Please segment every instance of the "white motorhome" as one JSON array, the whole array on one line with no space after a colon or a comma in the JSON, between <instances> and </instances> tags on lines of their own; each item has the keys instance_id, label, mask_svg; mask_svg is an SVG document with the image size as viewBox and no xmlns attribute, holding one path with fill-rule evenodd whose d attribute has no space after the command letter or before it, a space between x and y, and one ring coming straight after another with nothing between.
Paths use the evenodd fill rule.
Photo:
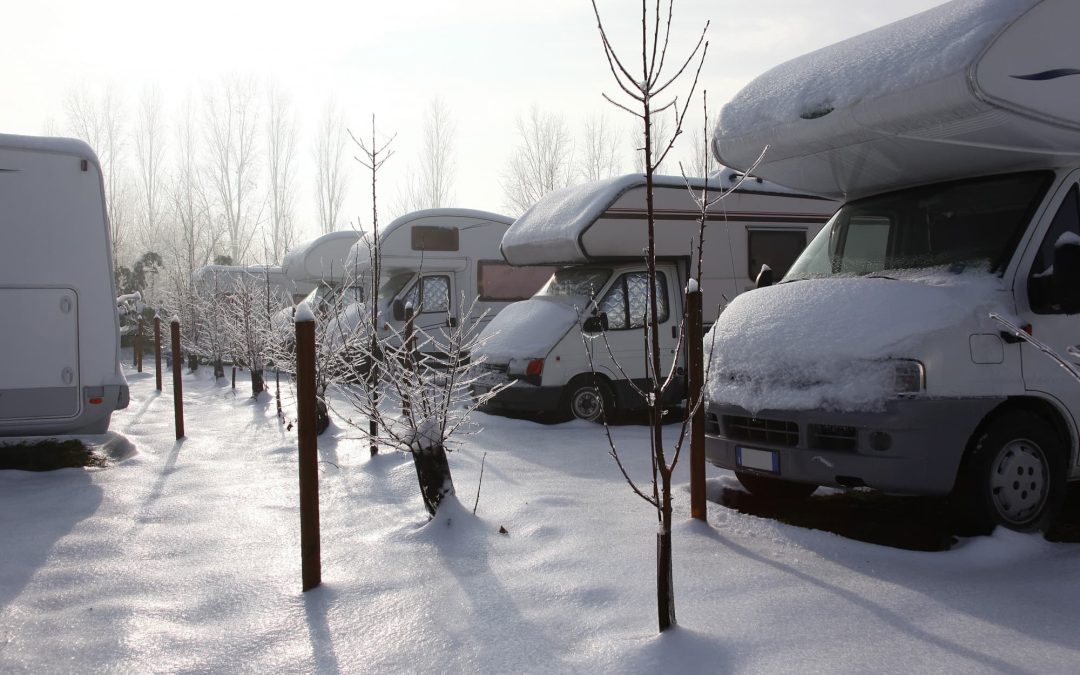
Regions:
<instances>
[{"instance_id":1,"label":"white motorhome","mask_svg":"<svg viewBox=\"0 0 1080 675\"><path fill-rule=\"evenodd\" d=\"M0 315L0 436L104 433L108 428L112 411L128 406L129 390L120 365L118 320L110 238L100 164L91 147L78 140L0 135Z\"/></svg>"},{"instance_id":2,"label":"white motorhome","mask_svg":"<svg viewBox=\"0 0 1080 675\"><path fill-rule=\"evenodd\" d=\"M198 293L227 293L238 284L252 285L269 284L272 292L292 304L296 304L317 287L316 283L305 281L296 281L287 277L282 266L256 265L243 266L231 265L213 265L202 266L193 273L193 280Z\"/></svg>"},{"instance_id":3,"label":"white motorhome","mask_svg":"<svg viewBox=\"0 0 1080 675\"><path fill-rule=\"evenodd\" d=\"M990 316L999 314L1062 356L1080 340L1080 67L1080 4L1072 0L1018 0L1014 2L953 2L783 64L750 83L722 111L712 146L720 160L735 166L749 166L767 142L770 149L755 171L764 177L847 201L778 284L737 298L714 325L714 369L709 379L707 456L717 465L732 470L748 490L768 495L805 496L821 485L953 497L977 523L1025 530L1043 527L1061 501L1066 480L1079 479L1080 383L1055 361Z\"/></svg>"},{"instance_id":4,"label":"white motorhome","mask_svg":"<svg viewBox=\"0 0 1080 675\"><path fill-rule=\"evenodd\" d=\"M644 253L647 248L646 192L645 175L634 174L558 190L544 197L514 223L502 240L502 253L513 265L552 265L560 268L532 299L511 305L492 321L481 338L487 341L477 351L487 357L485 380L477 385L478 390L509 379L517 382L487 403L486 411L523 414L554 413L595 421L603 407L627 410L644 407L645 403L631 385L646 379L642 319L647 303L647 279ZM704 265L699 284L704 296L704 319L707 324L716 319L720 304L753 286L763 264L782 274L837 207L835 202L803 194L750 177L710 209L705 232ZM653 182L662 364L665 371L673 365L680 344L684 291L689 279L699 237L700 212L684 178L660 176ZM594 379L581 334L590 318L606 329L593 350ZM708 181L711 199L736 185L741 176L724 170ZM673 406L685 398L685 377L680 377L679 386L668 388ZM691 179L688 185L699 194L707 185L703 179Z\"/></svg>"},{"instance_id":5,"label":"white motorhome","mask_svg":"<svg viewBox=\"0 0 1080 675\"><path fill-rule=\"evenodd\" d=\"M354 230L332 232L298 244L288 251L283 259L282 268L285 277L293 283L311 288L306 299L312 309L319 312L330 307L338 295L343 295L346 303L361 302L365 299L365 291L346 264L352 248L360 238L360 234Z\"/></svg>"},{"instance_id":6,"label":"white motorhome","mask_svg":"<svg viewBox=\"0 0 1080 675\"><path fill-rule=\"evenodd\" d=\"M471 209L441 208L416 211L397 218L379 234L380 277L379 281L380 329L385 337L403 331L406 307L410 305L418 310L414 322L417 329L433 334L442 329L459 325L463 319L462 313L472 305L471 320L487 322L509 303L530 297L548 280L553 267L515 268L504 262L499 248L504 234L513 220L507 216ZM361 240L353 249L348 266L355 277L371 284L372 256L367 242Z\"/></svg>"}]
</instances>

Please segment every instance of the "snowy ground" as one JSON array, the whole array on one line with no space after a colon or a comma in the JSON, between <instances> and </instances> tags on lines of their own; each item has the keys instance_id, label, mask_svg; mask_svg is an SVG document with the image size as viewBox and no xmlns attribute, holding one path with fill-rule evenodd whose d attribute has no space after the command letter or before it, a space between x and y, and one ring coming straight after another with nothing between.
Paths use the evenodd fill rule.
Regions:
<instances>
[{"instance_id":1,"label":"snowy ground","mask_svg":"<svg viewBox=\"0 0 1080 675\"><path fill-rule=\"evenodd\" d=\"M710 503L709 525L689 521L685 465L679 469L675 563L678 630L655 635L654 520L647 506L630 493L609 456L599 427L583 423L549 426L479 415L485 429L450 456L458 495L441 518L427 525L410 459L394 453L369 458L366 445L339 424L321 442L323 587L301 594L295 435L279 424L272 400L252 402L242 377L237 394L208 380L206 370L184 379L188 439L174 442L169 377L163 394L155 393L153 375L131 373L132 404L113 418L114 453L130 441L134 454L103 469L68 469L46 473L0 472L0 673L25 672L591 672L631 673L754 672L1075 672L1080 652L1080 547L1008 532L963 541L948 553L917 553L872 545L745 515ZM643 476L648 466L645 428L628 426L614 430L632 470ZM710 490L732 485L734 479L710 468ZM484 453L486 457L477 516L471 515Z\"/></svg>"}]
</instances>

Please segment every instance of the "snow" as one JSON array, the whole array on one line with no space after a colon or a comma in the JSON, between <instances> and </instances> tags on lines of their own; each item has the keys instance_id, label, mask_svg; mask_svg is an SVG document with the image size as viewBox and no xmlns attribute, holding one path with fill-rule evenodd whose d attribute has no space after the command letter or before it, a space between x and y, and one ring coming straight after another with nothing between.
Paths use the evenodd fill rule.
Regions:
<instances>
[{"instance_id":1,"label":"snow","mask_svg":"<svg viewBox=\"0 0 1080 675\"><path fill-rule=\"evenodd\" d=\"M1080 588L1080 548L1010 531L962 541L948 553L920 553L875 546L746 515L710 503L708 524L689 520L686 462L675 473L674 571L678 628L659 637L655 632L655 515L629 489L609 456L602 428L582 422L551 426L478 415L485 429L449 456L457 491L434 521L426 522L411 458L397 453L369 457L366 441L351 439L339 420L319 442L323 586L301 593L296 435L277 419L272 399L253 401L199 372L184 378L188 438L174 441L171 397L155 392L153 375L130 373L132 405L114 416L113 431L130 447L109 468L38 473L0 471L0 672L66 672L681 673L752 672L1071 672L1080 654L1075 602ZM649 431L642 426L611 429L631 474L640 478L649 472ZM710 491L735 487L731 474L710 468ZM285 384L287 415L292 415L291 394Z\"/></svg>"},{"instance_id":2,"label":"snow","mask_svg":"<svg viewBox=\"0 0 1080 675\"><path fill-rule=\"evenodd\" d=\"M535 297L528 300L512 303L501 310L482 331L479 337L480 344L474 351L478 356L482 356L492 363L506 363L512 358L543 358L578 320L578 310L560 299ZM586 299L580 298L583 305Z\"/></svg>"},{"instance_id":3,"label":"snow","mask_svg":"<svg viewBox=\"0 0 1080 675\"><path fill-rule=\"evenodd\" d=\"M296 307L293 317L294 323L311 322L315 321L315 315L307 301L303 301L296 306Z\"/></svg>"},{"instance_id":4,"label":"snow","mask_svg":"<svg viewBox=\"0 0 1080 675\"><path fill-rule=\"evenodd\" d=\"M688 281L686 291L688 293L695 293L699 291L699 284L697 280L691 277Z\"/></svg>"},{"instance_id":5,"label":"snow","mask_svg":"<svg viewBox=\"0 0 1080 675\"><path fill-rule=\"evenodd\" d=\"M921 341L933 339L933 335L975 317L987 318L992 311L1005 313L993 298L1001 283L997 276L981 273L951 274L939 269L907 273L889 272L894 278L851 277L794 281L751 291L736 297L721 314L705 340L705 347L714 351L706 390L709 399L738 405L754 413L767 409L827 409L857 411L881 410L893 390L893 366L885 359L917 357Z\"/></svg>"},{"instance_id":6,"label":"snow","mask_svg":"<svg viewBox=\"0 0 1080 675\"><path fill-rule=\"evenodd\" d=\"M892 92L948 77L969 65L999 32L1042 0L954 0L938 7L796 58L772 69L754 80L742 90L722 109L715 133L717 140L742 136L764 127L814 117Z\"/></svg>"}]
</instances>

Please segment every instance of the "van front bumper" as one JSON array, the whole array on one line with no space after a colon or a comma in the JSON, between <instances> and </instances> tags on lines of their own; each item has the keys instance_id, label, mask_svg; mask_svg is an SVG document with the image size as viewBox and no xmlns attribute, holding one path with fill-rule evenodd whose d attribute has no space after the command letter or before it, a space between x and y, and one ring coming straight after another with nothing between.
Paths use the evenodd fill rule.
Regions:
<instances>
[{"instance_id":1,"label":"van front bumper","mask_svg":"<svg viewBox=\"0 0 1080 675\"><path fill-rule=\"evenodd\" d=\"M835 487L867 487L900 494L943 495L952 491L965 447L982 419L1005 399L998 398L944 399L892 399L881 412L851 412L766 410L753 414L738 406L711 403L707 410L705 453L710 462L721 468L770 474L785 480Z\"/></svg>"},{"instance_id":2,"label":"van front bumper","mask_svg":"<svg viewBox=\"0 0 1080 675\"><path fill-rule=\"evenodd\" d=\"M511 386L501 391L479 408L483 412L506 415L520 415L553 413L559 409L562 398L562 388L531 385L522 381L518 381ZM478 383L473 385L471 392L474 398L490 391L490 386Z\"/></svg>"}]
</instances>

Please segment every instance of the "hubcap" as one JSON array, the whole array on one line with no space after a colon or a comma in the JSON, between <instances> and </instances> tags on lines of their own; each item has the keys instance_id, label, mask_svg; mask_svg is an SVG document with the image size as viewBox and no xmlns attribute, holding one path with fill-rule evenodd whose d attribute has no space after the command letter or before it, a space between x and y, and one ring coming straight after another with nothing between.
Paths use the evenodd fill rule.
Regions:
<instances>
[{"instance_id":1,"label":"hubcap","mask_svg":"<svg viewBox=\"0 0 1080 675\"><path fill-rule=\"evenodd\" d=\"M1047 500L1049 489L1048 465L1042 449L1032 441L1025 439L1017 439L1004 446L993 463L991 477L991 498L994 506L1001 518L1007 523L1021 525L1028 523L1040 513Z\"/></svg>"},{"instance_id":2,"label":"hubcap","mask_svg":"<svg viewBox=\"0 0 1080 675\"><path fill-rule=\"evenodd\" d=\"M589 421L596 420L599 416L602 408L602 404L599 396L596 390L591 387L585 387L577 390L574 395L572 401L572 406L575 417Z\"/></svg>"}]
</instances>

